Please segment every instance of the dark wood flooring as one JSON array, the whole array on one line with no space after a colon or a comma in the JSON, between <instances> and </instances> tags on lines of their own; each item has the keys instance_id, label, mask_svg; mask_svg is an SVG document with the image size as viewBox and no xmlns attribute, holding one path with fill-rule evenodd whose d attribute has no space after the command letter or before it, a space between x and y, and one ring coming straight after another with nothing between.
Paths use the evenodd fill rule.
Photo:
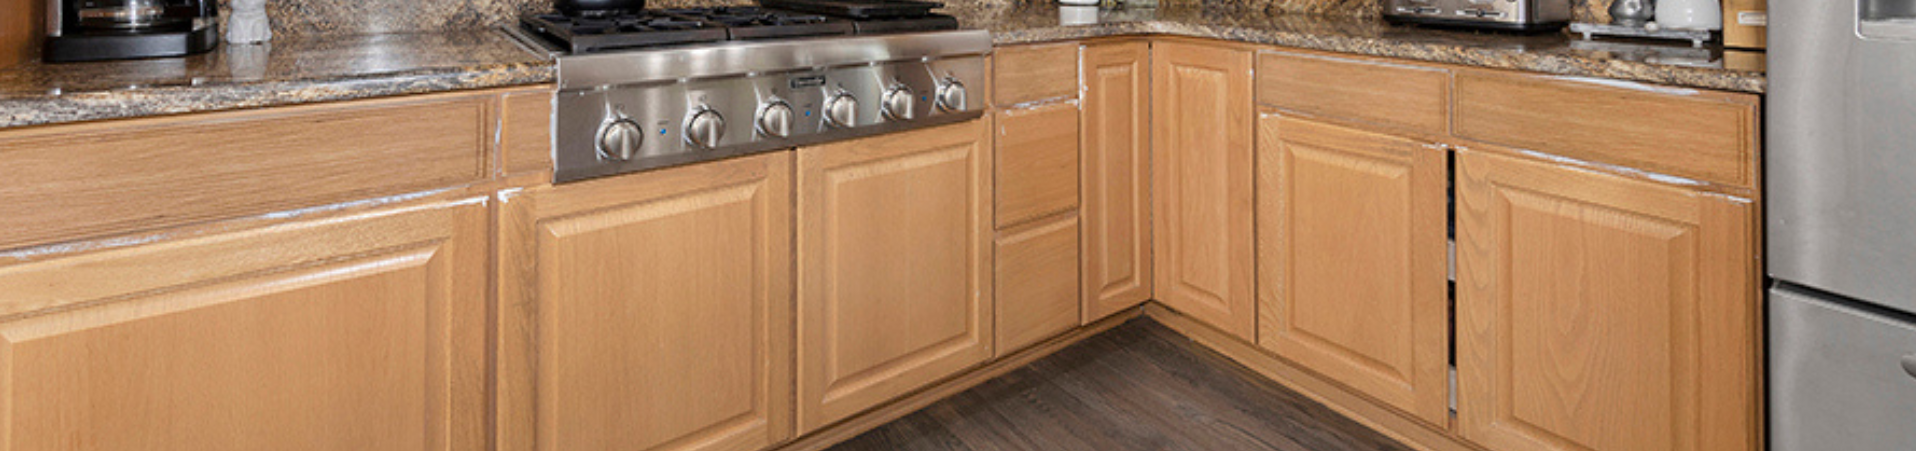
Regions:
<instances>
[{"instance_id":1,"label":"dark wood flooring","mask_svg":"<svg viewBox=\"0 0 1916 451\"><path fill-rule=\"evenodd\" d=\"M1270 381L1149 319L1139 318L835 446L834 451L893 450L1276 450L1297 451L1404 450L1410 449L1305 397Z\"/></svg>"}]
</instances>

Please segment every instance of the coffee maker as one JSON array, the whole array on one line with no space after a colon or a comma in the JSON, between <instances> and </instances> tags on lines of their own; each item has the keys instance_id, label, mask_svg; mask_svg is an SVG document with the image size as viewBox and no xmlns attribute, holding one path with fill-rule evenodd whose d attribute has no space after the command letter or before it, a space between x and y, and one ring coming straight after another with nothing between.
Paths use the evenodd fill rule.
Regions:
<instances>
[{"instance_id":1,"label":"coffee maker","mask_svg":"<svg viewBox=\"0 0 1916 451\"><path fill-rule=\"evenodd\" d=\"M210 51L219 44L216 0L48 0L48 35L42 56L49 62L86 61L178 56Z\"/></svg>"}]
</instances>

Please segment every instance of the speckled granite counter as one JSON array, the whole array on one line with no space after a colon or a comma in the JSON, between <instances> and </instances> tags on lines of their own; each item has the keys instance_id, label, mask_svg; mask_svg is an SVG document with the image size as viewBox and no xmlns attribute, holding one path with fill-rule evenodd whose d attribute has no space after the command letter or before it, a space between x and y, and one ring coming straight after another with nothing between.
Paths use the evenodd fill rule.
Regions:
<instances>
[{"instance_id":1,"label":"speckled granite counter","mask_svg":"<svg viewBox=\"0 0 1916 451\"><path fill-rule=\"evenodd\" d=\"M990 30L999 45L1134 34L1158 34L1210 38L1289 47L1561 75L1637 81L1680 86L1757 93L1763 92L1766 84L1760 53L1731 51L1728 58L1721 49L1696 49L1683 45L1636 45L1583 41L1558 33L1531 35L1444 30L1390 25L1379 18L1275 13L1260 9L1223 6L1165 6L1153 9L1099 10L1095 25L1061 25L1059 8L1049 3L1017 6L956 9L945 11L958 17L963 26Z\"/></svg>"},{"instance_id":2,"label":"speckled granite counter","mask_svg":"<svg viewBox=\"0 0 1916 451\"><path fill-rule=\"evenodd\" d=\"M406 34L379 34L332 36L290 36L275 39L270 46L222 46L211 53L187 57L113 62L58 64L30 63L0 70L0 128L82 121L284 105L550 82L555 76L550 59L525 49L497 29Z\"/></svg>"}]
</instances>

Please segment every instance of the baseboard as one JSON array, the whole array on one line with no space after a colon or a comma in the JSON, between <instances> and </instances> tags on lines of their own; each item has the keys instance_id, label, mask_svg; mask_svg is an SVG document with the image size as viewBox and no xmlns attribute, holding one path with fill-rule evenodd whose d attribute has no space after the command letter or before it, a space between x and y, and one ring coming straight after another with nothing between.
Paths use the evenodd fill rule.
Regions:
<instances>
[{"instance_id":1,"label":"baseboard","mask_svg":"<svg viewBox=\"0 0 1916 451\"><path fill-rule=\"evenodd\" d=\"M865 432L895 420L996 377L1012 371L1142 315L1142 306L1117 313L1098 321L1040 342L880 406L825 427L773 449L780 451L806 451L821 450L855 437Z\"/></svg>"},{"instance_id":2,"label":"baseboard","mask_svg":"<svg viewBox=\"0 0 1916 451\"><path fill-rule=\"evenodd\" d=\"M1327 380L1265 352L1259 347L1151 301L1141 308L1145 315L1201 345L1230 359L1275 382L1329 407L1335 411L1412 448L1422 451L1483 451L1449 432L1414 420L1399 412L1346 389L1334 382Z\"/></svg>"}]
</instances>

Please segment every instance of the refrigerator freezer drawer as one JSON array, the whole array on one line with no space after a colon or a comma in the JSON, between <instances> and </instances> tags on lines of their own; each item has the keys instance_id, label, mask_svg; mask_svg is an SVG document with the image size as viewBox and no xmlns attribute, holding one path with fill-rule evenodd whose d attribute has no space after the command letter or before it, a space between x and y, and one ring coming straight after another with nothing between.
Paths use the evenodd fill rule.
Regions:
<instances>
[{"instance_id":1,"label":"refrigerator freezer drawer","mask_svg":"<svg viewBox=\"0 0 1916 451\"><path fill-rule=\"evenodd\" d=\"M1770 423L1773 451L1867 451L1916 449L1916 324L1856 308L1787 286L1771 290L1769 317L1770 335Z\"/></svg>"}]
</instances>

